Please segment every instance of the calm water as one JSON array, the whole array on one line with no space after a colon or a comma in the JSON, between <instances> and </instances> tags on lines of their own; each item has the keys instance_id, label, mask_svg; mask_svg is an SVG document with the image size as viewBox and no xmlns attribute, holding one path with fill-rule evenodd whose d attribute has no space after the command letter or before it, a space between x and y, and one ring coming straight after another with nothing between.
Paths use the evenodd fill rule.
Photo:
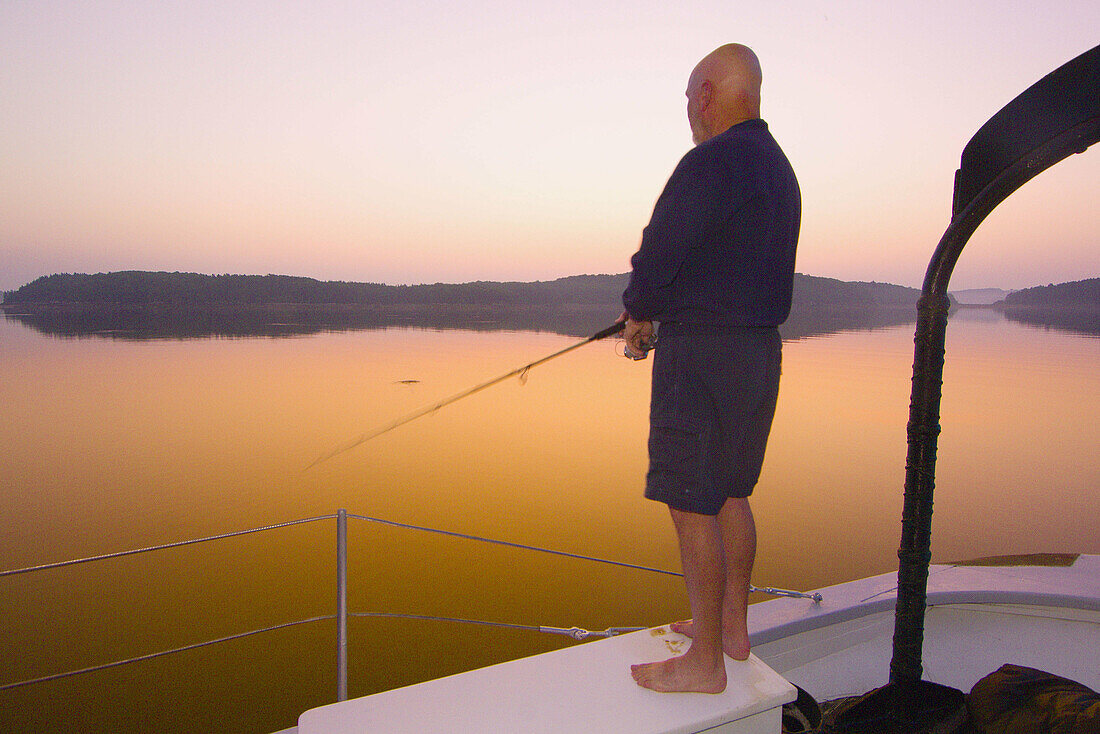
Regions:
<instances>
[{"instance_id":1,"label":"calm water","mask_svg":"<svg viewBox=\"0 0 1100 734\"><path fill-rule=\"evenodd\" d=\"M673 534L663 506L642 500L649 364L624 361L611 343L595 343L532 371L526 384L511 380L302 473L312 459L375 426L569 344L576 338L533 332L386 328L279 338L152 340L50 337L8 319L0 321L0 570L248 528L347 509L354 513L678 570ZM949 328L933 540L934 561L1043 550L1100 553L1100 522L1094 509L1100 466L1100 339L1011 323L992 312L962 311ZM761 536L755 583L807 590L896 568L913 327L907 324L787 341L778 411L763 475L753 502ZM335 521L329 520L256 535L0 580L0 685L334 612ZM0 693L0 731L271 731L293 725L300 711L335 700L335 624L326 620L107 671ZM354 521L350 525L349 607L357 612L399 612L590 629L660 624L688 614L679 579ZM356 619L351 623L350 694L364 694L570 644L566 638L442 622Z\"/></svg>"}]
</instances>

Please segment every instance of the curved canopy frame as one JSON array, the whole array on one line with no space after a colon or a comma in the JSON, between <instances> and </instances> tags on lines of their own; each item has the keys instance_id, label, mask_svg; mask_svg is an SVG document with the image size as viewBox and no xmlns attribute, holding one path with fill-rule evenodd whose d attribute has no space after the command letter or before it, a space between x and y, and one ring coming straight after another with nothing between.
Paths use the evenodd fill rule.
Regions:
<instances>
[{"instance_id":1,"label":"curved canopy frame","mask_svg":"<svg viewBox=\"0 0 1100 734\"><path fill-rule=\"evenodd\" d=\"M898 592L890 676L891 684L920 682L930 543L931 520L948 306L947 286L960 253L977 227L996 206L1033 177L1074 153L1080 153L1100 140L1100 45L1073 59L1031 86L986 122L964 148L956 178L951 223L943 235L928 266L918 309L909 423L901 542L899 550Z\"/></svg>"}]
</instances>

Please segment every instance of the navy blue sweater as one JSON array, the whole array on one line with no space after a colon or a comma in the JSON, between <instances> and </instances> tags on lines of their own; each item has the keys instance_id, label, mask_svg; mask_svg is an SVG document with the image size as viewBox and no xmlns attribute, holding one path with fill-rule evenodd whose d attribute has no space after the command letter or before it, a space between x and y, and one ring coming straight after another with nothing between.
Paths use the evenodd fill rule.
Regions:
<instances>
[{"instance_id":1,"label":"navy blue sweater","mask_svg":"<svg viewBox=\"0 0 1100 734\"><path fill-rule=\"evenodd\" d=\"M792 167L762 119L745 121L690 150L678 164L656 204L637 253L631 258L632 274L623 298L624 307L634 319L739 326L777 326L789 316L801 207L800 191Z\"/></svg>"}]
</instances>

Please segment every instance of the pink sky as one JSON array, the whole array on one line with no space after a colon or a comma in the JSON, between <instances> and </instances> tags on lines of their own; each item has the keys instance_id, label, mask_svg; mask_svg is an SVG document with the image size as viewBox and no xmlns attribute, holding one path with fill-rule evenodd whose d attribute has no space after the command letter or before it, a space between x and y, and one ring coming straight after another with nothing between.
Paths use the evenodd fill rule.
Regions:
<instances>
[{"instance_id":1,"label":"pink sky","mask_svg":"<svg viewBox=\"0 0 1100 734\"><path fill-rule=\"evenodd\" d=\"M989 116L1041 76L1099 42L1100 4L1091 1L1031 2L863 2L480 2L470 5L447 2L54 2L0 3L0 289L14 288L42 274L134 269L286 274L395 283L546 279L579 273L624 272L666 176L691 144L682 97L687 76L697 59L724 41L741 41L756 48L765 70L763 114L795 165L803 189L804 218L797 270L808 274L919 286L931 251L948 221L953 173L963 145ZM1095 198L1100 155L1092 149L1039 176L1003 205L979 230L958 266L952 287L1020 287L1100 276Z\"/></svg>"}]
</instances>

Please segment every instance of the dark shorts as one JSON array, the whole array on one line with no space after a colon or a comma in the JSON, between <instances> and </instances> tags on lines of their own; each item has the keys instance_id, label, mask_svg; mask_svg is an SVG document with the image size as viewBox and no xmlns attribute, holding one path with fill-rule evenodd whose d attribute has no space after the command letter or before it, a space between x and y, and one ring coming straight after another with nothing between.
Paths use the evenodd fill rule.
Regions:
<instances>
[{"instance_id":1,"label":"dark shorts","mask_svg":"<svg viewBox=\"0 0 1100 734\"><path fill-rule=\"evenodd\" d=\"M782 342L775 328L729 327L668 323L661 324L654 358L650 415L649 460L645 496L678 510L709 515L717 514L727 498L748 498L757 483L776 406L780 378Z\"/></svg>"}]
</instances>

